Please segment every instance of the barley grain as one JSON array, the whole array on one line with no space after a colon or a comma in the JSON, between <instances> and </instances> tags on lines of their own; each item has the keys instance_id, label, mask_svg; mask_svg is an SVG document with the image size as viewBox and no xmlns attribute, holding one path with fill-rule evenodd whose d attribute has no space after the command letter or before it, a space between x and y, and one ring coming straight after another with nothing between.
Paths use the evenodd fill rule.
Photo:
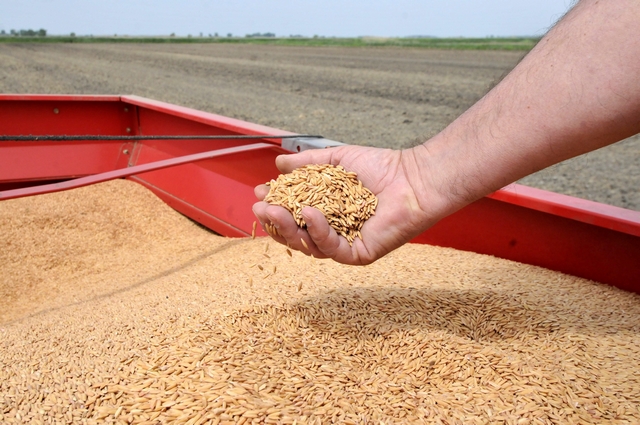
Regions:
<instances>
[{"instance_id":1,"label":"barley grain","mask_svg":"<svg viewBox=\"0 0 640 425\"><path fill-rule=\"evenodd\" d=\"M282 174L278 178L267 183L271 189L265 198L266 202L284 207L291 212L298 226L305 228L306 224L301 214L303 207L308 206L316 208L324 214L329 224L351 244L358 237L362 238L360 231L366 220L375 213L377 199L373 193L362 185L355 172L346 172L342 166L326 165L307 165L287 174Z\"/></svg>"},{"instance_id":2,"label":"barley grain","mask_svg":"<svg viewBox=\"0 0 640 425\"><path fill-rule=\"evenodd\" d=\"M289 253L270 249L270 258L261 257L260 271L246 267L247 260L265 253L264 239L225 239L203 231L133 182L118 181L78 190L0 203L0 246L0 281L0 423L310 423L450 423L615 424L640 422L640 335L640 296L552 271L480 255L430 246L406 245L371 266L355 268L302 256L291 262Z\"/></svg>"}]
</instances>

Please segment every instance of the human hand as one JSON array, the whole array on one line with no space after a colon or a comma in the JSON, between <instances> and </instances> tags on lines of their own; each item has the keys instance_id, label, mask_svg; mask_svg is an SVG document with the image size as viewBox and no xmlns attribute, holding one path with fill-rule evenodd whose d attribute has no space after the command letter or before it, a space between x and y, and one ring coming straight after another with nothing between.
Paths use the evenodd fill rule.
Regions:
<instances>
[{"instance_id":1,"label":"human hand","mask_svg":"<svg viewBox=\"0 0 640 425\"><path fill-rule=\"evenodd\" d=\"M263 201L270 188L265 185L256 186L255 193L260 202L253 205L253 210L263 228L268 224L276 227L278 235L271 235L277 241L316 258L331 258L340 263L362 265L371 263L407 242L437 221L436 209L427 207L429 197L425 177L420 175L419 169L420 165L413 150L402 151L356 146L343 146L320 150L308 150L298 154L277 156L276 164L282 173L288 173L306 164L324 164L341 165L348 171L354 171L365 186L377 196L379 202L374 215L366 221L361 231L362 239L356 238L351 247L345 238L337 234L319 210L305 206L301 212L307 226L306 230L298 227L291 213L281 206L271 205Z\"/></svg>"}]
</instances>

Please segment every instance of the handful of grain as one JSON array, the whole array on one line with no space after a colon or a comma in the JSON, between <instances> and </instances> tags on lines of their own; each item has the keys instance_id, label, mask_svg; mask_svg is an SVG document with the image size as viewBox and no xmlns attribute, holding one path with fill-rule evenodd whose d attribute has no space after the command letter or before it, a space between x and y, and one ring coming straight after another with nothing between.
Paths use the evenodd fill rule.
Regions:
<instances>
[{"instance_id":1,"label":"handful of grain","mask_svg":"<svg viewBox=\"0 0 640 425\"><path fill-rule=\"evenodd\" d=\"M341 166L328 165L309 165L299 168L288 174L281 174L278 178L267 183L271 188L264 200L270 204L282 206L292 213L298 225L303 228L307 225L301 215L301 211L304 206L314 207L323 213L331 227L348 240L351 246L356 237L362 238L360 231L365 221L374 214L378 201L375 195L368 189L364 187L355 172L348 172Z\"/></svg>"}]
</instances>

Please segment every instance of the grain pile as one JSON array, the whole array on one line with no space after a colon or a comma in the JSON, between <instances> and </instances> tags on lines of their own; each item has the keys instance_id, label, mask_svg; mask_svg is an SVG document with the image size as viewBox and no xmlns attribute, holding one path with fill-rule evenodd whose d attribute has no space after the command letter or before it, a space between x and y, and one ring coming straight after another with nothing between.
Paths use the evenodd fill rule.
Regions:
<instances>
[{"instance_id":1,"label":"grain pile","mask_svg":"<svg viewBox=\"0 0 640 425\"><path fill-rule=\"evenodd\" d=\"M291 212L298 226L305 228L306 224L301 214L303 206L308 206L316 208L324 214L330 226L334 228L336 232L346 238L351 246L356 237L361 237L360 231L365 221L374 214L378 201L376 196L368 189L362 185L355 172L347 172L341 165L335 166L329 164L319 165L314 164L301 167L289 173L279 175L277 179L267 183L270 189L264 200L271 204L283 206Z\"/></svg>"},{"instance_id":2,"label":"grain pile","mask_svg":"<svg viewBox=\"0 0 640 425\"><path fill-rule=\"evenodd\" d=\"M640 422L640 297L606 286L534 267L469 253L427 246L406 246L368 267L350 267L293 254L263 238L228 239L213 235L176 213L133 182L115 181L78 190L0 203L0 287L2 291L0 333L0 423L143 423L147 424L258 423L392 423L623 424Z\"/></svg>"}]
</instances>

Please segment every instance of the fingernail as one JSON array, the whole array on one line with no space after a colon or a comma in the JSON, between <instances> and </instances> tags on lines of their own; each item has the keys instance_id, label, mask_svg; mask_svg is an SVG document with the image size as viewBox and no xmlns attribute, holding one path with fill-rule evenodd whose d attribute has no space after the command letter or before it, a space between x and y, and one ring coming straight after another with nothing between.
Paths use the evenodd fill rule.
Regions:
<instances>
[{"instance_id":1,"label":"fingernail","mask_svg":"<svg viewBox=\"0 0 640 425\"><path fill-rule=\"evenodd\" d=\"M310 217L305 214L301 212L301 215L304 221L307 228L311 227L311 223L309 219Z\"/></svg>"}]
</instances>

